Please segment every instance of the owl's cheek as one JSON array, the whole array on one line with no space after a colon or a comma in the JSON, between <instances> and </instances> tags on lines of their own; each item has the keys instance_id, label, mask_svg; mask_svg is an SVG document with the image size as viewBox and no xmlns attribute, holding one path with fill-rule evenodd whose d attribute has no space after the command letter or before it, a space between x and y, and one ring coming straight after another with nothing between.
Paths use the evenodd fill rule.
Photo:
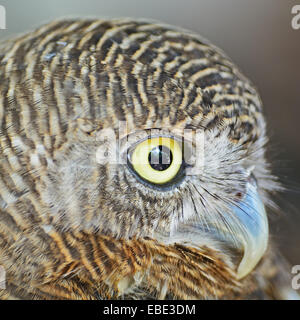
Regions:
<instances>
[{"instance_id":1,"label":"owl's cheek","mask_svg":"<svg viewBox=\"0 0 300 320\"><path fill-rule=\"evenodd\" d=\"M237 279L241 279L248 275L256 266L263 256L268 246L269 231L267 215L256 184L248 182L243 198L235 201L230 201L228 205L209 211L203 210L203 206L194 200L195 206L193 206L189 200L183 203L183 215L185 219L179 221L169 234L165 234L157 231L155 238L166 244L179 244L192 246L196 248L203 248L208 247L221 253L229 266L233 269L236 275ZM188 216L187 212L191 213Z\"/></svg>"},{"instance_id":2,"label":"owl's cheek","mask_svg":"<svg viewBox=\"0 0 300 320\"><path fill-rule=\"evenodd\" d=\"M237 202L233 202L223 214L222 222L218 221L214 219L208 220L208 225L201 228L210 239L217 240L221 245L221 251L230 252L236 273L237 278L241 279L248 275L256 266L263 256L268 246L269 230L267 216L264 205L260 197L256 185L248 183L247 191L243 198Z\"/></svg>"}]
</instances>

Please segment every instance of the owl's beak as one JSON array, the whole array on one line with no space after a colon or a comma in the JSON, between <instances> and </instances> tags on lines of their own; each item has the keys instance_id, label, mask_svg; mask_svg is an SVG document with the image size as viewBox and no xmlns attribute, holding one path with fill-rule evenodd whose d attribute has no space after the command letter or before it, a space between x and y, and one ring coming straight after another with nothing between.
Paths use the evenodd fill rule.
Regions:
<instances>
[{"instance_id":1,"label":"owl's beak","mask_svg":"<svg viewBox=\"0 0 300 320\"><path fill-rule=\"evenodd\" d=\"M224 212L223 219L219 219L219 216L215 217L211 215L207 215L204 223L199 220L196 221L192 220L179 223L171 235L156 232L155 237L163 242L168 244L176 242L182 242L185 244L189 243L196 246L202 246L203 244L216 241L220 243L222 248L228 252L233 252L233 259L237 266L236 271L236 275L239 280L249 274L256 266L266 251L268 243L269 232L267 216L264 205L260 197L255 183L249 182L247 187L247 191L242 199L226 208Z\"/></svg>"},{"instance_id":2,"label":"owl's beak","mask_svg":"<svg viewBox=\"0 0 300 320\"><path fill-rule=\"evenodd\" d=\"M234 206L233 210L240 226L240 230L233 233L238 243L239 249L243 250L243 257L237 269L237 277L240 279L244 277L253 270L253 269L261 259L267 248L269 232L267 215L266 214L265 208L259 195L256 186L249 183L247 193L243 200L239 204L238 206Z\"/></svg>"},{"instance_id":3,"label":"owl's beak","mask_svg":"<svg viewBox=\"0 0 300 320\"><path fill-rule=\"evenodd\" d=\"M219 220L208 217L205 224L189 224L189 234L194 233L193 242L197 244L197 239L207 237L213 240L217 240L221 242L224 248L232 250L234 259L237 265L236 273L238 280L249 274L256 266L266 251L268 243L269 232L267 216L264 205L260 197L255 183L249 182L247 186L247 191L242 199L238 202L232 205L225 211L223 216L225 223ZM180 226L177 231L181 232L183 226ZM188 234L185 233L185 240Z\"/></svg>"}]
</instances>

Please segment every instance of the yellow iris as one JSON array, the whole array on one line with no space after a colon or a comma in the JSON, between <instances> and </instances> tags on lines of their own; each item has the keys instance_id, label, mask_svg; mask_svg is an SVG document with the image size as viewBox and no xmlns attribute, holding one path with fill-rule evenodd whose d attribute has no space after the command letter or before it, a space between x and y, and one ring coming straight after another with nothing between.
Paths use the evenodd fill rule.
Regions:
<instances>
[{"instance_id":1,"label":"yellow iris","mask_svg":"<svg viewBox=\"0 0 300 320\"><path fill-rule=\"evenodd\" d=\"M178 142L171 138L163 137L159 137L155 138L150 138L138 144L132 154L131 163L134 169L141 177L150 182L156 184L164 184L172 180L176 176L180 169L182 162L182 150ZM166 151L169 151L169 157L167 154L166 158L170 161L162 165L161 166L161 161L164 157L158 157L158 152L164 150L164 155L166 155Z\"/></svg>"}]
</instances>

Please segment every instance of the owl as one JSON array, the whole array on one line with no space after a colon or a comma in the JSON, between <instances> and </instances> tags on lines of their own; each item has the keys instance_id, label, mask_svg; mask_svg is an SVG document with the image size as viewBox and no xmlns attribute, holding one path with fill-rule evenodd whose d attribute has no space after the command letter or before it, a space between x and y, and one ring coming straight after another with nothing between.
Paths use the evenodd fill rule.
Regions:
<instances>
[{"instance_id":1,"label":"owl","mask_svg":"<svg viewBox=\"0 0 300 320\"><path fill-rule=\"evenodd\" d=\"M191 32L159 23L129 19L95 20L65 19L47 24L30 33L0 43L0 266L5 272L5 286L0 291L1 299L293 299L297 293L291 289L290 268L270 239L267 212L273 205L272 194L282 189L264 155L267 142L266 126L260 98L255 87L223 52L208 41Z\"/></svg>"}]
</instances>

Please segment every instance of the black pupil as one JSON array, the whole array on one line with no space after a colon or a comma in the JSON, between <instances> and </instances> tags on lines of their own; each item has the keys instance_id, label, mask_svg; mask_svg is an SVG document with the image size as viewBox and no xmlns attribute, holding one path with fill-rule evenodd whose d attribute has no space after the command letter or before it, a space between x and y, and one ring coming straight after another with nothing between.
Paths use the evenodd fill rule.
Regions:
<instances>
[{"instance_id":1,"label":"black pupil","mask_svg":"<svg viewBox=\"0 0 300 320\"><path fill-rule=\"evenodd\" d=\"M171 150L165 146L159 145L151 150L150 154L149 152L148 160L152 168L158 171L163 171L169 168L172 163L173 157Z\"/></svg>"}]
</instances>

